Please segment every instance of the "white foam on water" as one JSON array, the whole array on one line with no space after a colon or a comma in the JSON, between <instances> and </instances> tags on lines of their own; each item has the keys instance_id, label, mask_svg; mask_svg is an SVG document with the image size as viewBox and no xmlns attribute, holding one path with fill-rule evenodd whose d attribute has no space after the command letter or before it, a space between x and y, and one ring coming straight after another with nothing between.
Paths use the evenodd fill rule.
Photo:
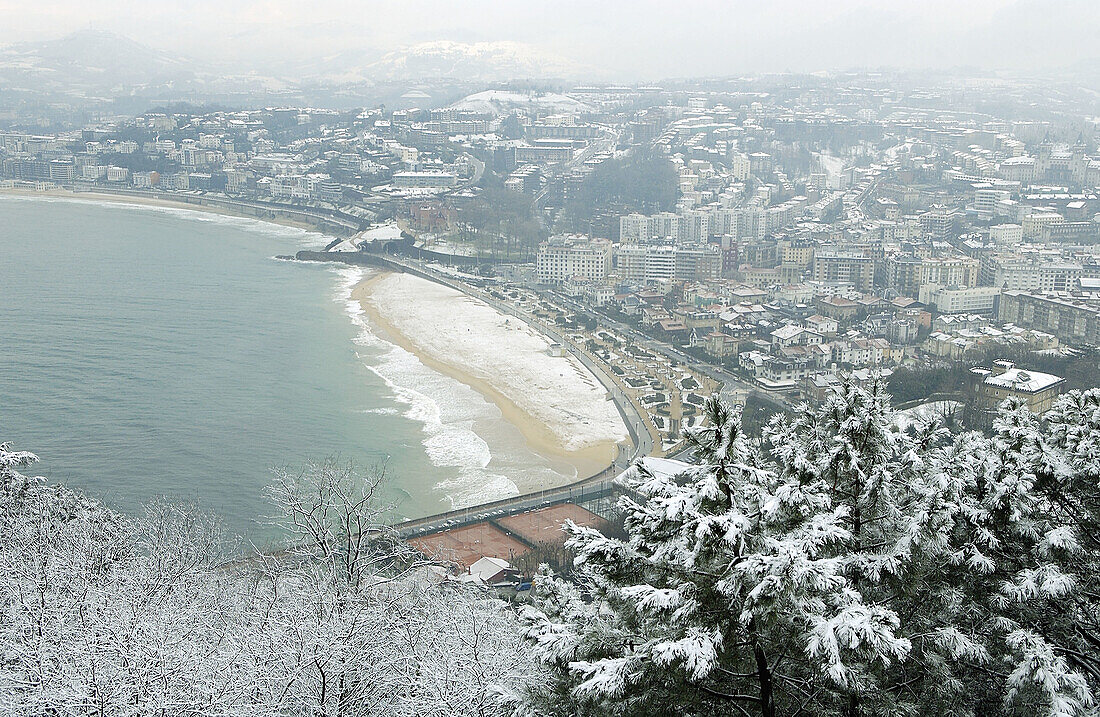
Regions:
<instances>
[{"instance_id":1,"label":"white foam on water","mask_svg":"<svg viewBox=\"0 0 1100 717\"><path fill-rule=\"evenodd\" d=\"M192 220L234 227L255 233L259 233L275 237L294 240L302 249L320 249L330 243L335 237L316 231L280 224L257 218L221 214L200 208L162 206L135 201L127 202L125 195L119 195L119 200L99 199L91 197L71 196L49 196L0 194L0 200L80 203L130 211L137 209L150 212L183 217ZM151 198L167 201L173 201L171 196Z\"/></svg>"},{"instance_id":2,"label":"white foam on water","mask_svg":"<svg viewBox=\"0 0 1100 717\"><path fill-rule=\"evenodd\" d=\"M378 375L392 392L396 401L405 406L403 416L421 424L423 436L421 443L430 461L437 466L457 469L457 475L438 482L434 488L443 493L455 509L518 494L519 490L515 482L488 469L493 457L490 445L472 429L476 420L500 417L496 407L471 388L426 366L413 354L381 338L372 331L357 300L352 298L352 290L369 274L363 267L332 267L337 276L336 298L359 330L354 342L368 350L359 355L369 370ZM381 412L387 409L368 409Z\"/></svg>"}]
</instances>

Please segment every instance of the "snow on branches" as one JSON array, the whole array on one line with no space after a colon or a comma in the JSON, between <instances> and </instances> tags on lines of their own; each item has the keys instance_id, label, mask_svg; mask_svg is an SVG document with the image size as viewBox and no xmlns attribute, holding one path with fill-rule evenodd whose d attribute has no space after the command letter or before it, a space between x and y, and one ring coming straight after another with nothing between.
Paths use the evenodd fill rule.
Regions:
<instances>
[{"instance_id":1,"label":"snow on branches","mask_svg":"<svg viewBox=\"0 0 1100 717\"><path fill-rule=\"evenodd\" d=\"M804 407L790 420L775 418L758 442L742 432L738 410L713 397L704 405L705 426L688 433L697 461L673 473L640 461L620 478L630 496L620 500L626 534L622 539L567 525L576 557L572 584L551 575L539 579L535 606L524 613L536 651L557 675L553 689L527 693L531 705L580 705L595 714L702 712L761 715L926 713L993 714L1018 710L1060 717L1094 715L1093 691L1100 680L1100 599L1091 587L1100 577L1095 540L1100 528L1100 391L1065 395L1043 421L1012 400L1001 408L992 435L950 433L933 421L901 430L895 424L883 387L844 385L818 409Z\"/></svg>"}]
</instances>

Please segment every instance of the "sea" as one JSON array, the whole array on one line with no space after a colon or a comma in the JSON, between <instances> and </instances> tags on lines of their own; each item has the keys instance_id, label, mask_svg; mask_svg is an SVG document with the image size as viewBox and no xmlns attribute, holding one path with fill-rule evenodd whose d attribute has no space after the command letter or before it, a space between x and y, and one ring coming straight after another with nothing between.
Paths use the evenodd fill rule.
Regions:
<instances>
[{"instance_id":1,"label":"sea","mask_svg":"<svg viewBox=\"0 0 1100 717\"><path fill-rule=\"evenodd\" d=\"M0 195L0 439L41 457L31 473L77 488L122 512L135 513L157 496L194 501L217 514L230 532L260 542L279 537L264 492L276 469L297 473L329 458L360 471L385 470L382 497L397 521L516 494L518 485L548 485L572 479L569 470L530 451L518 430L476 391L423 365L414 355L387 341L369 326L350 292L367 275L362 268L279 259L300 249L324 247L331 236L259 221L170 208Z\"/></svg>"}]
</instances>

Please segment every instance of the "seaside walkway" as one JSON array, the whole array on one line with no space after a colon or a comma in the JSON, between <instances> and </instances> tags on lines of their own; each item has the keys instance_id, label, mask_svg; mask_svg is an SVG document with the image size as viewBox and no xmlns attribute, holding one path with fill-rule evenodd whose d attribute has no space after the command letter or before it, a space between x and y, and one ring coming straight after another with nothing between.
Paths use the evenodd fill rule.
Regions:
<instances>
[{"instance_id":1,"label":"seaside walkway","mask_svg":"<svg viewBox=\"0 0 1100 717\"><path fill-rule=\"evenodd\" d=\"M410 538L562 503L578 503L605 497L620 489L613 484L613 479L637 459L651 454L654 449L654 439L641 412L613 378L582 349L542 322L534 325L551 340L559 343L601 383L614 403L626 427L633 446L632 451L620 453L610 466L593 475L581 478L568 484L532 493L522 494L467 508L458 509L403 522L395 526L403 538ZM509 303L500 301L461 280L395 256L365 253L300 251L297 255L299 260L331 261L372 266L383 269L407 272L449 287L487 303L497 310L530 324L534 321Z\"/></svg>"}]
</instances>

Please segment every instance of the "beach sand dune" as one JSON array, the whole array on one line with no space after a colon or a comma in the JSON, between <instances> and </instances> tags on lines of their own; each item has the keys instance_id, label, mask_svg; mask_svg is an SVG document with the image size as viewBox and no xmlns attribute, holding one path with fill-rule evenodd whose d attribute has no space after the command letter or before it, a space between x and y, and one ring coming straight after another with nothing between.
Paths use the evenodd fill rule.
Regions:
<instances>
[{"instance_id":1,"label":"beach sand dune","mask_svg":"<svg viewBox=\"0 0 1100 717\"><path fill-rule=\"evenodd\" d=\"M574 463L580 476L590 475L607 466L615 456L616 444L627 437L626 428L615 406L597 380L574 357L549 355L550 340L519 319L500 313L486 303L445 286L409 274L385 272L363 281L353 293L370 320L391 340L416 354L424 363L472 387L497 404L506 419L517 426L535 452Z\"/></svg>"}]
</instances>

